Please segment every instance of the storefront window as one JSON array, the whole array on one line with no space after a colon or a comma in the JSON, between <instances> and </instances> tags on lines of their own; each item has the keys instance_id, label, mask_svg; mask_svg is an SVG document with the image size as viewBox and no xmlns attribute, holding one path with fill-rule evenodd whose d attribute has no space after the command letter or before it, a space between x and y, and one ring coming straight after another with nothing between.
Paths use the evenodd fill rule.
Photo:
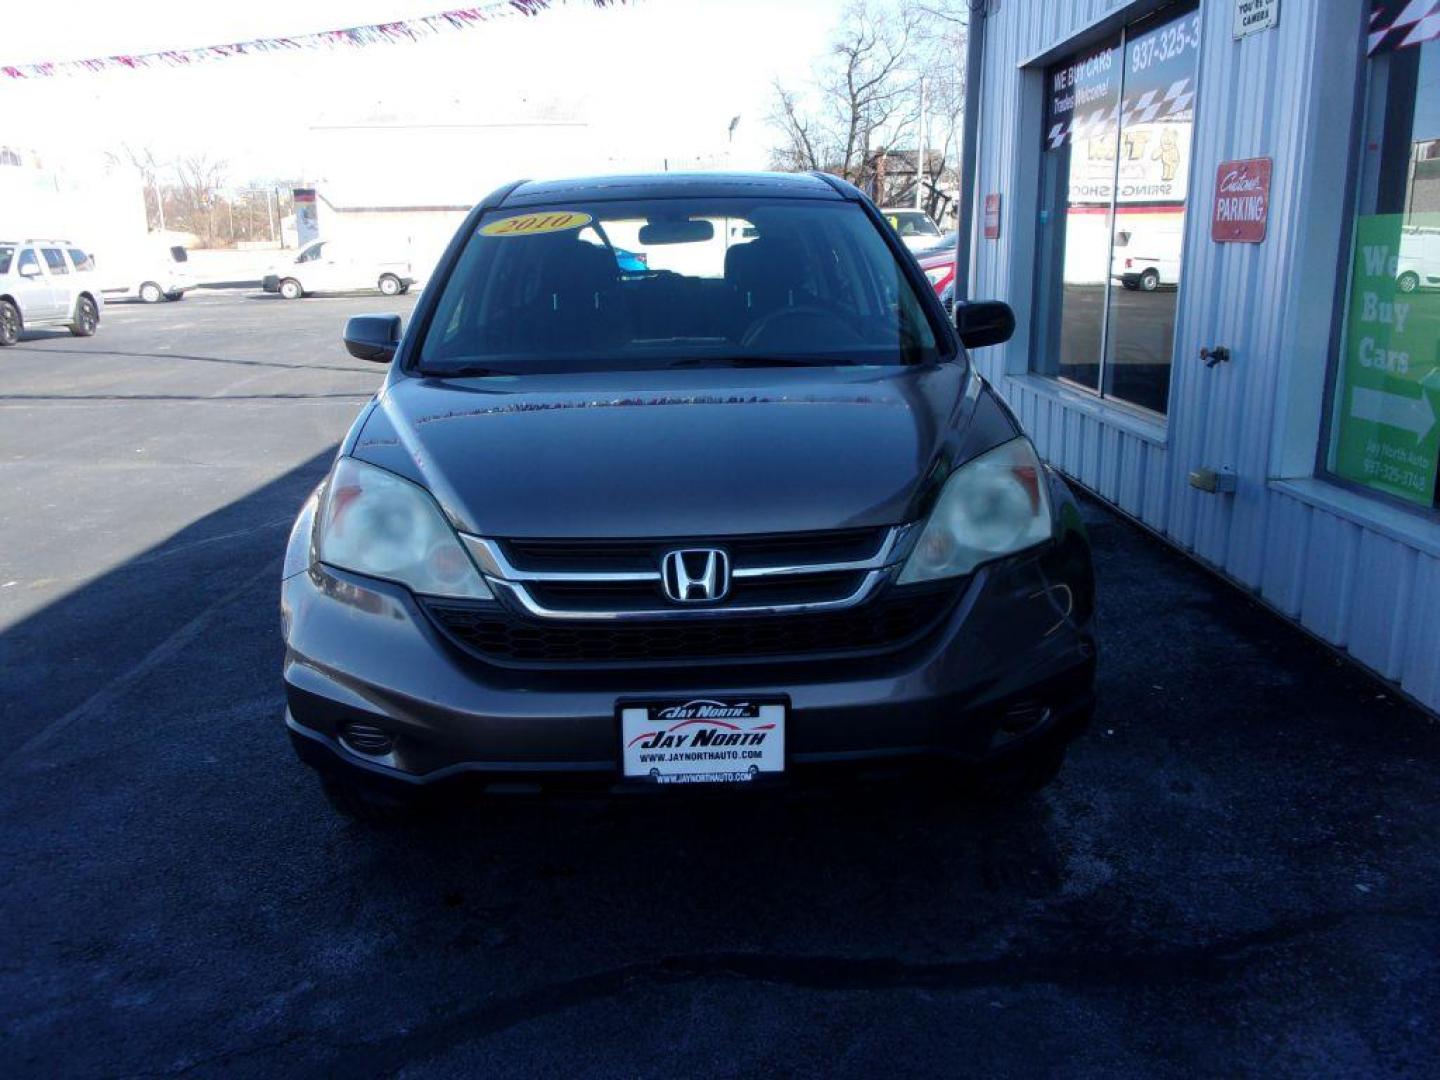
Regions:
<instances>
[{"instance_id":1,"label":"storefront window","mask_svg":"<svg viewBox=\"0 0 1440 1080\"><path fill-rule=\"evenodd\" d=\"M1044 132L1036 305L1036 371L1162 414L1167 408L1188 185L1200 20L1193 4L1181 4L1127 28L1119 37L1060 63L1047 72L1047 112Z\"/></svg>"},{"instance_id":2,"label":"storefront window","mask_svg":"<svg viewBox=\"0 0 1440 1080\"><path fill-rule=\"evenodd\" d=\"M1440 26L1405 22L1406 3L1377 1L1371 6L1365 135L1360 145L1357 203L1343 339L1334 385L1328 469L1338 477L1422 506L1437 505L1437 462L1440 458Z\"/></svg>"}]
</instances>

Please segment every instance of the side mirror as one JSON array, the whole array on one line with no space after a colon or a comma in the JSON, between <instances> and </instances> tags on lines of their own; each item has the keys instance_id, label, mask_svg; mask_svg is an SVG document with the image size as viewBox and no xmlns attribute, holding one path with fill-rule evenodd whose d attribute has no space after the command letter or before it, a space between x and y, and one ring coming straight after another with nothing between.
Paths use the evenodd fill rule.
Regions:
<instances>
[{"instance_id":1,"label":"side mirror","mask_svg":"<svg viewBox=\"0 0 1440 1080\"><path fill-rule=\"evenodd\" d=\"M28 264L19 268L19 276L26 278L36 278L41 276L41 271L38 265Z\"/></svg>"},{"instance_id":2,"label":"side mirror","mask_svg":"<svg viewBox=\"0 0 1440 1080\"><path fill-rule=\"evenodd\" d=\"M954 306L954 322L962 343L968 348L978 348L1004 343L1012 337L1015 327L1015 318L1012 310L1008 304L998 301L978 301L974 302L956 302Z\"/></svg>"},{"instance_id":3,"label":"side mirror","mask_svg":"<svg viewBox=\"0 0 1440 1080\"><path fill-rule=\"evenodd\" d=\"M344 344L349 354L355 358L380 363L387 363L392 360L397 349L401 334L401 317L393 314L356 315L347 321L343 337Z\"/></svg>"}]
</instances>

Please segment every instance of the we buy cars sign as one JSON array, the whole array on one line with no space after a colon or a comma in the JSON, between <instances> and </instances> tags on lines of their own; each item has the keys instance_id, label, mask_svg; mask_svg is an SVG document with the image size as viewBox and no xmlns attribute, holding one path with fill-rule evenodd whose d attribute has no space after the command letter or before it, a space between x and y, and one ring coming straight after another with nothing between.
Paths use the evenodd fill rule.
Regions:
<instances>
[{"instance_id":1,"label":"we buy cars sign","mask_svg":"<svg viewBox=\"0 0 1440 1080\"><path fill-rule=\"evenodd\" d=\"M1272 162L1270 157L1223 162L1218 169L1212 221L1212 239L1216 242L1261 243L1265 238L1268 215Z\"/></svg>"}]
</instances>

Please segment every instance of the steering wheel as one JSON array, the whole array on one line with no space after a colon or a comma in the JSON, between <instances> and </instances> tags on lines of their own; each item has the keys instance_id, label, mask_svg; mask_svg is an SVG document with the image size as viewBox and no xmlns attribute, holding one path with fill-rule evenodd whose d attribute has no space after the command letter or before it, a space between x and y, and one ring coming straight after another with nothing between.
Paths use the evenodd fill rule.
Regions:
<instances>
[{"instance_id":1,"label":"steering wheel","mask_svg":"<svg viewBox=\"0 0 1440 1080\"><path fill-rule=\"evenodd\" d=\"M759 318L746 331L740 341L741 346L752 347L773 329L785 322L806 319L822 321L831 333L822 338L819 343L824 346L863 344L864 338L844 317L831 310L814 305L802 305L791 307L782 307ZM834 333L838 328L842 333Z\"/></svg>"}]
</instances>

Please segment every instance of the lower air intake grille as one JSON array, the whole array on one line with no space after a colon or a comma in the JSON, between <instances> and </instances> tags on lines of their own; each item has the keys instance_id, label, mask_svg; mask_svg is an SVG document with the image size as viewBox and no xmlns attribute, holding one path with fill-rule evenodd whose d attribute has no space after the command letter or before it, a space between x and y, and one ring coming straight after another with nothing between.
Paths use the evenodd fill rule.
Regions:
<instances>
[{"instance_id":1,"label":"lower air intake grille","mask_svg":"<svg viewBox=\"0 0 1440 1080\"><path fill-rule=\"evenodd\" d=\"M840 655L873 655L902 647L932 630L953 604L955 593L949 589L893 593L884 599L847 610L814 614L594 623L530 620L517 617L495 604L426 601L430 616L456 641L483 658L502 665L535 666L558 665L635 666L716 662L748 659L799 660Z\"/></svg>"},{"instance_id":2,"label":"lower air intake grille","mask_svg":"<svg viewBox=\"0 0 1440 1080\"><path fill-rule=\"evenodd\" d=\"M347 723L342 732L342 741L353 750L367 755L378 756L389 753L393 746L393 742L390 736L380 728L372 724L357 722Z\"/></svg>"}]
</instances>

